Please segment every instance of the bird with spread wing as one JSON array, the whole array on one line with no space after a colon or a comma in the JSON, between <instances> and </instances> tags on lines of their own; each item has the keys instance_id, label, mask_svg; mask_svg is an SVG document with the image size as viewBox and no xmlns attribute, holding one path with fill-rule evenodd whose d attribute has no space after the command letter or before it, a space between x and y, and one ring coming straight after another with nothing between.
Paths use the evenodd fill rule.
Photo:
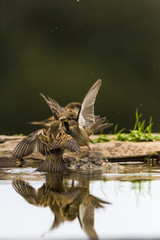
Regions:
<instances>
[{"instance_id":1,"label":"bird with spread wing","mask_svg":"<svg viewBox=\"0 0 160 240\"><path fill-rule=\"evenodd\" d=\"M46 160L37 168L38 171L51 172L60 172L67 171L68 169L66 165L65 165L62 157L65 149L67 149L71 151L80 151L79 145L78 144L76 140L70 135L66 134L63 130L61 121L57 120L55 120L50 126L48 130L44 129L41 129L33 132L26 137L17 145L13 151L13 156L19 159L22 159L23 157L28 155L36 151L40 152L42 155L46 156Z\"/></svg>"},{"instance_id":2,"label":"bird with spread wing","mask_svg":"<svg viewBox=\"0 0 160 240\"><path fill-rule=\"evenodd\" d=\"M90 141L89 136L109 127L113 125L112 123L103 123L106 121L106 117L103 117L95 116L94 111L94 106L96 98L97 95L102 82L99 78L94 84L87 93L83 100L80 108L78 112L71 109L71 108L67 110L59 105L56 101L49 97L45 97L41 92L41 95L44 99L50 108L53 114L54 118L58 120L58 119L63 123L64 131L72 136L78 142L80 146L87 146L89 149L89 143Z\"/></svg>"}]
</instances>

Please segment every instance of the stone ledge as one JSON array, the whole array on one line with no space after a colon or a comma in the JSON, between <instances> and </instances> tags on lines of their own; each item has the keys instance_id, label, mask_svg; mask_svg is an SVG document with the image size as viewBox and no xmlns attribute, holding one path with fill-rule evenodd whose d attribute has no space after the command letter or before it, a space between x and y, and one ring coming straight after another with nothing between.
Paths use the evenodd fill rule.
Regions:
<instances>
[{"instance_id":1,"label":"stone ledge","mask_svg":"<svg viewBox=\"0 0 160 240\"><path fill-rule=\"evenodd\" d=\"M111 140L110 142L98 143L90 143L91 151L88 151L86 147L81 147L82 153L72 153L67 151L64 155L65 160L67 165L71 165L71 161L73 167L77 169L83 169L84 163L85 161L85 168L91 168L89 169L96 168L102 168L109 167L108 160L112 160L119 161L123 159L138 158L142 158L147 157L153 154L159 158L160 148L160 141L152 142L135 142L137 143L129 142L122 142ZM0 167L16 167L16 159L12 157L12 152L14 148L25 136L12 136L0 135ZM35 153L30 156L26 159L40 159L44 160L46 158L40 154ZM113 135L111 135L111 136L113 140Z\"/></svg>"}]
</instances>

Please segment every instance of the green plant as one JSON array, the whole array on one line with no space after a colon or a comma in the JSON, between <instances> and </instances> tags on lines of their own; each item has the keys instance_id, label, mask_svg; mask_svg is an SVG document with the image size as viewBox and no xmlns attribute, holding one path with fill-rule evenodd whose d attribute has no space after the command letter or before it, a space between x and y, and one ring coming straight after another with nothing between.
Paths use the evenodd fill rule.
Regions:
<instances>
[{"instance_id":1,"label":"green plant","mask_svg":"<svg viewBox=\"0 0 160 240\"><path fill-rule=\"evenodd\" d=\"M145 129L145 125L146 121L145 120L141 121L140 119L142 116L143 115L138 113L138 109L136 109L136 114L135 112L136 118L136 119L133 130L130 130L130 133L123 133L124 129L123 129L118 132L116 137L115 140L120 141L138 142L145 141L159 141L160 139L160 137L158 136L152 135L152 127L153 123L152 121L152 117L150 117L149 123L147 127Z\"/></svg>"},{"instance_id":2,"label":"green plant","mask_svg":"<svg viewBox=\"0 0 160 240\"><path fill-rule=\"evenodd\" d=\"M96 139L92 139L91 142L94 143L99 143L106 142L110 141L106 134L100 134L100 136Z\"/></svg>"}]
</instances>

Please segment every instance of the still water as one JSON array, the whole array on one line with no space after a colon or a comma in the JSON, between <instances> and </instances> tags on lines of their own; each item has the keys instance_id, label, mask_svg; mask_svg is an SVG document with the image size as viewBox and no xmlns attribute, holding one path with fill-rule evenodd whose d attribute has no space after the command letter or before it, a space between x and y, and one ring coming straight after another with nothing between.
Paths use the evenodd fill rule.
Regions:
<instances>
[{"instance_id":1,"label":"still water","mask_svg":"<svg viewBox=\"0 0 160 240\"><path fill-rule=\"evenodd\" d=\"M54 174L42 174L35 172L33 168L11 169L0 169L0 239L99 239L112 239L145 238L160 239L160 222L159 218L160 214L160 169L158 165L157 167L149 168L148 172L144 170L131 172L115 172L87 174L83 173L72 173L64 175ZM135 166L135 170L140 168Z\"/></svg>"}]
</instances>

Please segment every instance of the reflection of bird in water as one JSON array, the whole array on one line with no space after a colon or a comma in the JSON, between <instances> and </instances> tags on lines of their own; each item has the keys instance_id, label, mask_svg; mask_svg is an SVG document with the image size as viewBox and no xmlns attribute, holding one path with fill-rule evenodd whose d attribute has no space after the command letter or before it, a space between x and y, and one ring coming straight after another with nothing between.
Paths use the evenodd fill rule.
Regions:
<instances>
[{"instance_id":1,"label":"reflection of bird in water","mask_svg":"<svg viewBox=\"0 0 160 240\"><path fill-rule=\"evenodd\" d=\"M103 208L103 205L101 204L109 204L109 203L102 200L93 196L94 195L87 194L83 197L82 201L79 206L79 211L78 218L81 226L85 233L88 235L89 239L98 239L98 237L94 227L94 212L95 208Z\"/></svg>"},{"instance_id":2,"label":"reflection of bird in water","mask_svg":"<svg viewBox=\"0 0 160 240\"><path fill-rule=\"evenodd\" d=\"M100 79L95 82L95 83L90 89L84 98L80 108L78 112L71 109L71 107L69 111L62 107L54 100L49 97L45 97L42 93L41 95L44 99L50 108L52 112L55 119L58 119L62 121L65 132L69 134L74 137L79 144L81 146L85 146L89 147L89 136L109 127L113 125L112 123L103 123L106 121L106 117L104 117L100 118L99 116L95 116L94 113L94 106L97 94L101 85L101 81Z\"/></svg>"},{"instance_id":3,"label":"reflection of bird in water","mask_svg":"<svg viewBox=\"0 0 160 240\"><path fill-rule=\"evenodd\" d=\"M78 113L81 107L81 103L77 102L72 102L68 104L64 107L64 108L66 112L71 112L69 113L74 112L76 116L77 114L78 116ZM54 120L56 120L54 116L52 116L44 120L40 121L35 121L29 122L30 124L35 125L39 125L43 127L47 128L51 125ZM43 96L44 99L46 97L42 94L40 95ZM49 98L52 102L52 98L51 100L48 96L48 100Z\"/></svg>"},{"instance_id":4,"label":"reflection of bird in water","mask_svg":"<svg viewBox=\"0 0 160 240\"><path fill-rule=\"evenodd\" d=\"M39 171L56 172L62 172L69 169L65 166L65 165L62 158L65 148L71 151L80 151L80 149L78 143L70 135L66 134L63 130L61 121L55 120L51 125L48 130L44 129L38 130L30 134L25 138L17 145L13 151L13 156L14 156L19 159L21 159L25 156L29 155L37 150L38 151L45 156L46 156L46 161L45 161L39 166L37 170Z\"/></svg>"},{"instance_id":5,"label":"reflection of bird in water","mask_svg":"<svg viewBox=\"0 0 160 240\"><path fill-rule=\"evenodd\" d=\"M89 182L85 183L85 186L81 187L83 190L79 196L68 206L68 209L66 209L65 215L67 215L68 220L70 219L74 219L74 215L75 217L77 215L80 225L89 238L90 239L94 240L98 239L98 238L97 234L94 228L94 212L95 208L103 208L103 205L101 204L110 204L110 202L104 201L94 196L89 193Z\"/></svg>"},{"instance_id":6,"label":"reflection of bird in water","mask_svg":"<svg viewBox=\"0 0 160 240\"><path fill-rule=\"evenodd\" d=\"M15 189L17 193L23 197L28 203L38 206L44 207L49 206L52 212L54 213L55 217L54 221L51 227L51 229L53 229L57 227L66 220L66 216L64 214L65 207L71 204L74 200L74 199L78 197L82 190L79 188L74 188L70 191L66 191L63 181L63 175L59 173L47 173L46 176L46 183L45 183L38 189L33 188L30 184L22 180L14 180L12 183L13 188Z\"/></svg>"},{"instance_id":7,"label":"reflection of bird in water","mask_svg":"<svg viewBox=\"0 0 160 240\"><path fill-rule=\"evenodd\" d=\"M44 207L49 206L51 210L55 216L54 221L50 229L52 230L58 227L65 221L73 221L77 217L82 228L87 235L88 235L89 239L98 239L97 233L94 228L94 208L101 208L104 206L101 204L110 204L110 203L102 200L94 196L89 193L89 181L87 186L76 186L75 187L73 183L72 186L64 186L63 176L59 173L46 173L46 182L39 189L35 189L26 182L21 180L13 180L12 185L18 194L19 194L29 203L38 206Z\"/></svg>"}]
</instances>

